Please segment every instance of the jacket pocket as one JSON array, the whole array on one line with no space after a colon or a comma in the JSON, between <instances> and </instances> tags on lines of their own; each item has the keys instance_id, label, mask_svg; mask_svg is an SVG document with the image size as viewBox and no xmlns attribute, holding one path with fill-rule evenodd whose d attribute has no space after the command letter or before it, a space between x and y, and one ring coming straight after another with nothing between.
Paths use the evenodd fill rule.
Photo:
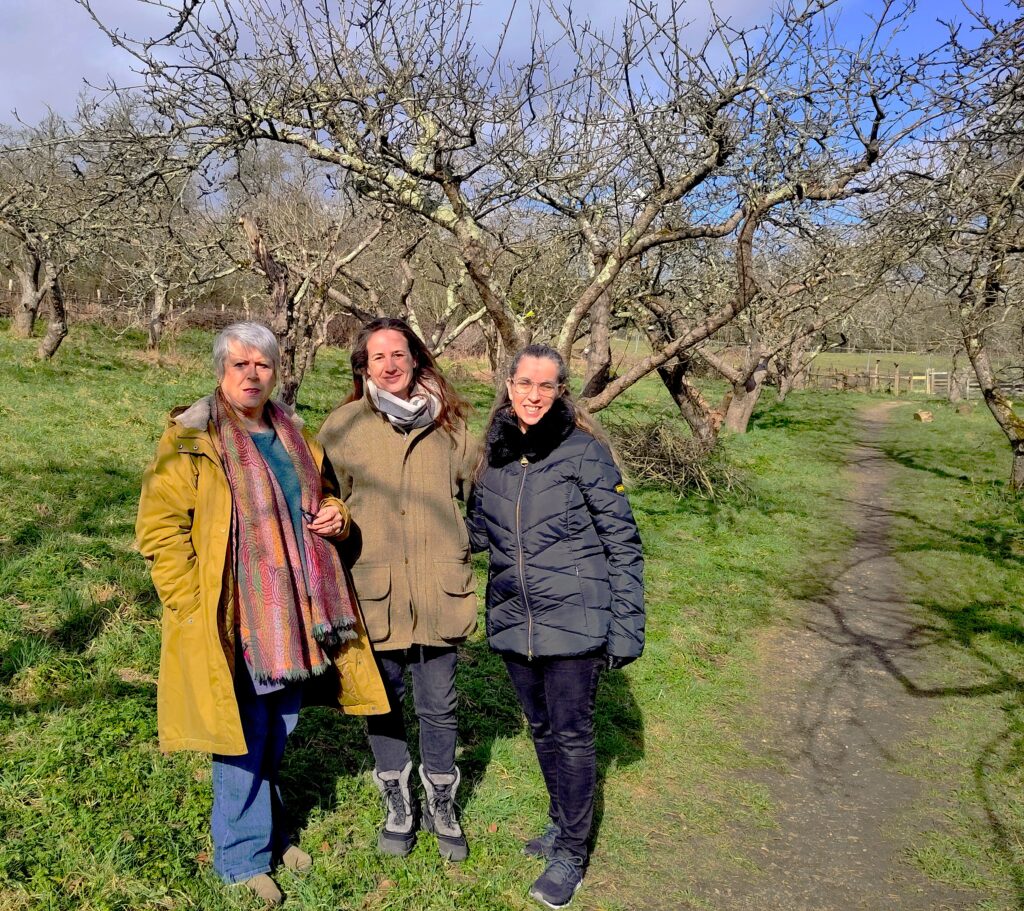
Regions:
<instances>
[{"instance_id":1,"label":"jacket pocket","mask_svg":"<svg viewBox=\"0 0 1024 911\"><path fill-rule=\"evenodd\" d=\"M174 606L169 606L169 601L162 602L164 608L163 616L173 619L176 623L182 623L187 619L192 617L200 610L202 599L200 591L196 588L184 597L176 597Z\"/></svg>"},{"instance_id":2,"label":"jacket pocket","mask_svg":"<svg viewBox=\"0 0 1024 911\"><path fill-rule=\"evenodd\" d=\"M586 634L598 641L603 642L607 636L611 619L611 591L604 568L585 563L582 569L578 563L575 568L583 610L583 614Z\"/></svg>"},{"instance_id":3,"label":"jacket pocket","mask_svg":"<svg viewBox=\"0 0 1024 911\"><path fill-rule=\"evenodd\" d=\"M364 634L357 639L344 642L335 657L340 690L338 701L346 713L359 715L384 714L391 710L388 698L368 640Z\"/></svg>"},{"instance_id":4,"label":"jacket pocket","mask_svg":"<svg viewBox=\"0 0 1024 911\"><path fill-rule=\"evenodd\" d=\"M475 594L475 585L471 563L460 561L458 562L435 562L434 567L439 590L439 607L435 619L435 634L445 640L465 638L473 632L477 623L477 604Z\"/></svg>"},{"instance_id":5,"label":"jacket pocket","mask_svg":"<svg viewBox=\"0 0 1024 911\"><path fill-rule=\"evenodd\" d=\"M353 583L370 640L375 642L387 639L390 634L390 618L391 568L389 564L366 564L361 562L352 567L351 572Z\"/></svg>"}]
</instances>

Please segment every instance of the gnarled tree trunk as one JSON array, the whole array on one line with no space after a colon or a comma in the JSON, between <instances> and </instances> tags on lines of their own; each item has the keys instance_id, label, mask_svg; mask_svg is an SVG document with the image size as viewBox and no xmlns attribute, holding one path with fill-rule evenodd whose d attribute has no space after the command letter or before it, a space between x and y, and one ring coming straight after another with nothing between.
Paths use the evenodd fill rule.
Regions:
<instances>
[{"instance_id":1,"label":"gnarled tree trunk","mask_svg":"<svg viewBox=\"0 0 1024 911\"><path fill-rule=\"evenodd\" d=\"M18 338L28 338L32 335L38 315L39 308L50 287L50 274L39 257L30 254L28 263L16 264L13 268L20 290L20 295L14 309L11 328L12 334Z\"/></svg>"},{"instance_id":2,"label":"gnarled tree trunk","mask_svg":"<svg viewBox=\"0 0 1024 911\"><path fill-rule=\"evenodd\" d=\"M280 345L281 361L278 379L279 397L287 404L294 405L302 378L302 361L297 357L299 326L298 304L308 287L308 282L302 282L294 292L290 288L290 275L287 266L276 259L266 245L255 221L243 216L240 223L249 245L253 263L265 276L272 303L271 325Z\"/></svg>"},{"instance_id":3,"label":"gnarled tree trunk","mask_svg":"<svg viewBox=\"0 0 1024 911\"><path fill-rule=\"evenodd\" d=\"M159 348L165 326L165 321L168 307L169 283L158 276L151 276L153 283L153 299L149 317L147 347L151 352Z\"/></svg>"},{"instance_id":4,"label":"gnarled tree trunk","mask_svg":"<svg viewBox=\"0 0 1024 911\"><path fill-rule=\"evenodd\" d=\"M971 372L971 364L969 359L965 359L965 352L963 348L957 348L954 352L949 377L949 383L948 400L953 404L967 399Z\"/></svg>"},{"instance_id":5,"label":"gnarled tree trunk","mask_svg":"<svg viewBox=\"0 0 1024 911\"><path fill-rule=\"evenodd\" d=\"M983 336L973 334L965 339L968 354L975 371L985 403L1009 441L1012 452L1012 462L1010 480L1011 490L1018 495L1024 492L1024 419L1017 415L1011 402L998 387Z\"/></svg>"},{"instance_id":6,"label":"gnarled tree trunk","mask_svg":"<svg viewBox=\"0 0 1024 911\"><path fill-rule=\"evenodd\" d=\"M712 409L698 388L688 381L686 374L690 362L681 362L670 366L658 368L658 373L677 406L681 415L688 424L695 439L710 448L717 440L722 420L722 412Z\"/></svg>"},{"instance_id":7,"label":"gnarled tree trunk","mask_svg":"<svg viewBox=\"0 0 1024 911\"><path fill-rule=\"evenodd\" d=\"M62 287L54 269L50 286L51 317L48 323L47 330L37 350L37 357L46 360L52 358L68 333L66 309ZM47 263L47 272L52 267Z\"/></svg>"},{"instance_id":8,"label":"gnarled tree trunk","mask_svg":"<svg viewBox=\"0 0 1024 911\"><path fill-rule=\"evenodd\" d=\"M761 357L754 368L748 372L743 382L732 384L732 397L726 412L723 426L727 431L735 433L746 433L754 410L761 395L768 372L767 358Z\"/></svg>"},{"instance_id":9,"label":"gnarled tree trunk","mask_svg":"<svg viewBox=\"0 0 1024 911\"><path fill-rule=\"evenodd\" d=\"M581 397L589 398L602 392L610 380L612 359L611 355L609 326L611 306L610 295L606 291L597 299L590 312L590 334L585 377Z\"/></svg>"}]
</instances>

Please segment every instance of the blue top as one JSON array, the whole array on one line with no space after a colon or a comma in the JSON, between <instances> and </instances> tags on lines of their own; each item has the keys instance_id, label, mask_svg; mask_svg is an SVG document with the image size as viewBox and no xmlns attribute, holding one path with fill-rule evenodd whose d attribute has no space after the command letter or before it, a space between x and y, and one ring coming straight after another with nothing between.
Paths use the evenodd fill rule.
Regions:
<instances>
[{"instance_id":1,"label":"blue top","mask_svg":"<svg viewBox=\"0 0 1024 911\"><path fill-rule=\"evenodd\" d=\"M299 550L304 572L305 572L305 553L303 535L304 523L301 501L301 486L292 460L275 431L271 430L256 432L249 434L263 458L268 468L274 476L285 498ZM263 695L283 689L286 684L261 682L253 675L246 655L246 664L256 695Z\"/></svg>"},{"instance_id":2,"label":"blue top","mask_svg":"<svg viewBox=\"0 0 1024 911\"><path fill-rule=\"evenodd\" d=\"M274 430L251 433L251 437L271 472L277 480L286 501L303 565L305 567L305 556L303 535L304 521L302 514L301 489L296 470L288 453Z\"/></svg>"}]
</instances>

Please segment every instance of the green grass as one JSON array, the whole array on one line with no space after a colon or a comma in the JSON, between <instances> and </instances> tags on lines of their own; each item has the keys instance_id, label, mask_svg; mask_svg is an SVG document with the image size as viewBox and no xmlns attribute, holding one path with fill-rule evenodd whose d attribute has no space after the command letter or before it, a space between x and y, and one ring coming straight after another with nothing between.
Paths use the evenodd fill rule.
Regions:
<instances>
[{"instance_id":1,"label":"green grass","mask_svg":"<svg viewBox=\"0 0 1024 911\"><path fill-rule=\"evenodd\" d=\"M903 351L867 353L836 351L825 351L814 360L814 369L820 370L834 368L841 370L867 372L874 368L876 361L879 365L879 372L892 374L895 364L899 366L902 376L911 373L923 375L927 369L946 371L951 369L951 356L945 353L907 352Z\"/></svg>"},{"instance_id":2,"label":"green grass","mask_svg":"<svg viewBox=\"0 0 1024 911\"><path fill-rule=\"evenodd\" d=\"M223 888L209 870L209 757L195 754L160 755L156 745L155 702L160 607L131 539L140 477L170 408L210 391L209 335L184 333L159 365L141 353L142 337L76 326L53 364L36 364L32 345L0 335L5 443L0 455L0 909L229 909L252 907L236 891ZM685 907L687 869L744 863L729 853L728 825L771 826L771 800L744 772L759 761L748 752L757 632L819 592L828 562L847 545L839 467L853 435L856 397L808 394L761 406L748 436L727 441L728 453L746 477L745 491L711 502L678 498L655 488L630 490L648 560L649 645L642 660L602 681L597 716L601 789L596 854L578 903L581 908L627 909L672 897ZM303 846L315 855L316 869L302 880L284 873L279 877L291 907L314 909L526 909L526 888L541 868L520 854L520 842L544 824L545 797L532 748L502 667L478 633L463 648L459 677L464 819L473 853L459 868L443 864L427 835L407 860L382 859L373 848L380 814L361 722L321 708L304 712L285 758L282 784ZM326 350L301 391L301 412L315 428L349 388L343 353ZM615 409L676 421L655 379L637 385ZM491 400L491 388L457 367L451 373L474 403L478 428ZM924 472L927 478L989 497L989 489Z\"/></svg>"},{"instance_id":3,"label":"green grass","mask_svg":"<svg viewBox=\"0 0 1024 911\"><path fill-rule=\"evenodd\" d=\"M906 767L929 785L919 812L928 834L907 852L927 874L942 881L978 890L989 897L982 908L1014 910L1024 907L1024 688L1024 504L1006 497L1010 449L985 409L959 416L947 405L937 405L932 425L912 422L908 411L896 412L884 446L900 467L894 489L902 505L895 518L893 538L908 581L907 598L920 605L930 675L913 683L935 711L927 731L906 750Z\"/></svg>"}]
</instances>

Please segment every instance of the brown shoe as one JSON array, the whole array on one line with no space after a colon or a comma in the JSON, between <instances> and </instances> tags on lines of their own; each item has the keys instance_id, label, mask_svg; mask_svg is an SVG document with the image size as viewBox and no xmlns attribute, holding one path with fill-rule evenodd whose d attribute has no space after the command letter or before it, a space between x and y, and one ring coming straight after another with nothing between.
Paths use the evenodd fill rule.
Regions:
<instances>
[{"instance_id":1,"label":"brown shoe","mask_svg":"<svg viewBox=\"0 0 1024 911\"><path fill-rule=\"evenodd\" d=\"M294 845L289 845L282 856L282 864L289 870L298 873L303 873L307 872L312 868L313 862L310 855Z\"/></svg>"},{"instance_id":2,"label":"brown shoe","mask_svg":"<svg viewBox=\"0 0 1024 911\"><path fill-rule=\"evenodd\" d=\"M246 888L263 900L266 904L276 906L283 903L283 895L271 877L265 873L261 873L237 883Z\"/></svg>"}]
</instances>

